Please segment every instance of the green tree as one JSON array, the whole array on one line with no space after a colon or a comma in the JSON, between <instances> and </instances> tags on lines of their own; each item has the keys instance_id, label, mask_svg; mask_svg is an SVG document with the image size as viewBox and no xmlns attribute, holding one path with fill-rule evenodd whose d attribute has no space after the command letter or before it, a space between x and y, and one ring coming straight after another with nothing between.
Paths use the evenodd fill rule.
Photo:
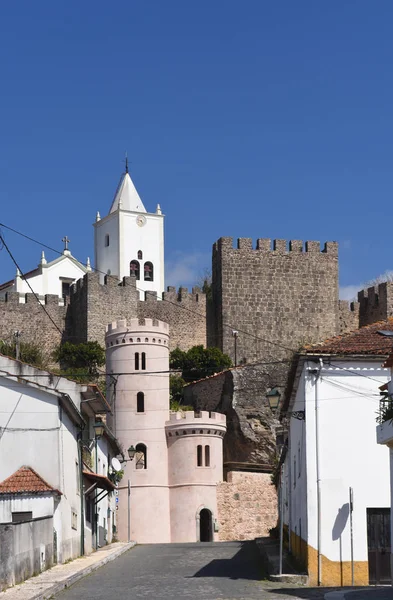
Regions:
<instances>
[{"instance_id":1,"label":"green tree","mask_svg":"<svg viewBox=\"0 0 393 600\"><path fill-rule=\"evenodd\" d=\"M29 342L23 342L21 341L19 345L20 349L19 355L19 359L23 362L37 367L45 367L45 360L43 354L41 350L38 346L33 343ZM12 358L16 358L16 343L12 342L0 341L0 354L11 357Z\"/></svg>"},{"instance_id":2,"label":"green tree","mask_svg":"<svg viewBox=\"0 0 393 600\"><path fill-rule=\"evenodd\" d=\"M212 347L205 348L201 345L195 346L185 352L177 348L171 352L170 359L170 365L171 369L181 370L181 376L185 382L189 382L209 376L222 371L232 366L231 360L229 356L223 353L220 349Z\"/></svg>"},{"instance_id":3,"label":"green tree","mask_svg":"<svg viewBox=\"0 0 393 600\"><path fill-rule=\"evenodd\" d=\"M90 341L85 343L75 344L68 342L63 343L54 351L53 356L54 360L60 364L60 374L78 381L86 383L89 382L95 382L102 375L97 368L105 364L105 350L97 341Z\"/></svg>"}]
</instances>

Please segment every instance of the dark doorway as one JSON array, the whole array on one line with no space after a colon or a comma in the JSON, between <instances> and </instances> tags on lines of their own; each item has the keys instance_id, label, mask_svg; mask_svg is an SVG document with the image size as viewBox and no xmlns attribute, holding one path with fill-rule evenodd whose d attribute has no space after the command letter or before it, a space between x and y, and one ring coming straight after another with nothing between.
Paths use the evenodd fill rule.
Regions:
<instances>
[{"instance_id":1,"label":"dark doorway","mask_svg":"<svg viewBox=\"0 0 393 600\"><path fill-rule=\"evenodd\" d=\"M209 542L213 541L212 514L210 510L204 508L200 512L200 542Z\"/></svg>"},{"instance_id":2,"label":"dark doorway","mask_svg":"<svg viewBox=\"0 0 393 600\"><path fill-rule=\"evenodd\" d=\"M391 549L390 526L390 508L367 508L367 526L368 548L369 580L369 584L391 584L391 579L390 557Z\"/></svg>"}]
</instances>

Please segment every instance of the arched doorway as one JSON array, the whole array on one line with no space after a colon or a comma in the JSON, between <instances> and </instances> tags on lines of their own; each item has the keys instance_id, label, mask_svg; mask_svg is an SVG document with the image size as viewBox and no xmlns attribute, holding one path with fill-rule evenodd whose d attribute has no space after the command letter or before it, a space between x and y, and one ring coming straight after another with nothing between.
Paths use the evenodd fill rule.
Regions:
<instances>
[{"instance_id":1,"label":"arched doorway","mask_svg":"<svg viewBox=\"0 0 393 600\"><path fill-rule=\"evenodd\" d=\"M202 542L209 542L213 541L212 513L209 509L203 508L200 512L200 531L199 540Z\"/></svg>"}]
</instances>

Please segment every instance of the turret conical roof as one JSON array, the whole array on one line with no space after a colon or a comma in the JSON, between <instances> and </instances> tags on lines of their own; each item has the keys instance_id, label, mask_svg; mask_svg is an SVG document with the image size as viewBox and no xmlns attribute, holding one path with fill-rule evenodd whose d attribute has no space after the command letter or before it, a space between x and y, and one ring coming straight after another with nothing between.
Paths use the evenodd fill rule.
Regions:
<instances>
[{"instance_id":1,"label":"turret conical roof","mask_svg":"<svg viewBox=\"0 0 393 600\"><path fill-rule=\"evenodd\" d=\"M112 204L109 212L112 213L121 208L122 210L140 212L146 213L147 212L139 195L134 185L128 172L125 172L122 176L120 181Z\"/></svg>"}]
</instances>

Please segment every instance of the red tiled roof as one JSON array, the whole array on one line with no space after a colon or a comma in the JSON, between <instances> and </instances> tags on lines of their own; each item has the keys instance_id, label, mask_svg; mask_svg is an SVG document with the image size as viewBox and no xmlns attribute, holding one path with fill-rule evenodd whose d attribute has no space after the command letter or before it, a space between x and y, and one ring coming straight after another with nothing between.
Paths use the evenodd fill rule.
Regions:
<instances>
[{"instance_id":1,"label":"red tiled roof","mask_svg":"<svg viewBox=\"0 0 393 600\"><path fill-rule=\"evenodd\" d=\"M39 475L30 467L24 466L0 483L0 494L34 493L32 494L54 492L60 494L58 490L52 487Z\"/></svg>"},{"instance_id":2,"label":"red tiled roof","mask_svg":"<svg viewBox=\"0 0 393 600\"><path fill-rule=\"evenodd\" d=\"M393 318L390 318L386 321L382 321L363 327L352 332L331 338L320 344L308 345L303 348L302 353L311 354L321 353L322 354L347 355L377 355L386 356L392 353L393 347L393 337L382 336L378 331L393 331Z\"/></svg>"}]
</instances>

